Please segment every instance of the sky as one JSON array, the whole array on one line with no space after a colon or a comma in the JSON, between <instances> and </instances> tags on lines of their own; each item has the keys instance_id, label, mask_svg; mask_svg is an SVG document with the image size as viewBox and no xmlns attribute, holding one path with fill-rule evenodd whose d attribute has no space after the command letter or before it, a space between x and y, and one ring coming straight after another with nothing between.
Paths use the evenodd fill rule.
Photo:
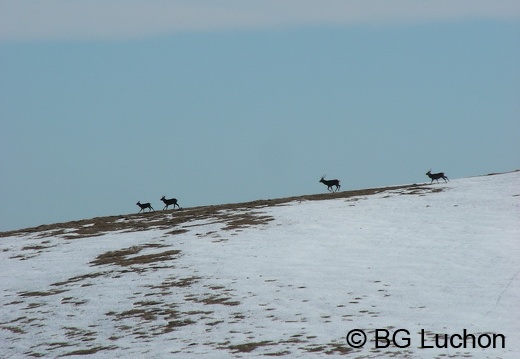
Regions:
<instances>
[{"instance_id":1,"label":"sky","mask_svg":"<svg viewBox=\"0 0 520 359\"><path fill-rule=\"evenodd\" d=\"M424 173L444 171L450 179L520 169L520 3L516 1L314 1L87 1L0 1L0 199L0 231L79 219L138 212L137 201L150 202L157 211L163 208L161 196L177 198L182 208L325 192L327 188L318 182L321 176L340 179L344 190L430 181Z\"/></svg>"}]
</instances>

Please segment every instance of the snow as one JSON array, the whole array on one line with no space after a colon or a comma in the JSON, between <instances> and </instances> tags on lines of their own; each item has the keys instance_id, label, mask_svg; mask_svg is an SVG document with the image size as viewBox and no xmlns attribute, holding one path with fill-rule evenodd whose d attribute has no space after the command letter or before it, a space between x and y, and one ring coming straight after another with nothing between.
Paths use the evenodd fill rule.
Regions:
<instances>
[{"instance_id":1,"label":"snow","mask_svg":"<svg viewBox=\"0 0 520 359\"><path fill-rule=\"evenodd\" d=\"M78 231L69 228L33 233L14 234L0 239L0 338L2 358L50 357L74 355L96 358L144 357L149 358L235 358L276 356L292 358L338 357L373 358L381 357L418 358L466 357L471 358L520 358L520 171L497 175L458 179L451 182L382 191L372 195L322 200L298 200L278 205L223 210L212 216L201 216L175 222L176 217L191 210L131 218L137 224L149 224L136 230L101 231L95 235L82 235L80 229L93 230L94 224L78 225ZM445 335L462 335L465 331L483 339L480 346L456 347L460 340L445 348L435 348L435 333L443 344ZM352 348L345 338L352 329L363 329L369 339L362 348ZM384 348L385 339L374 340L383 329L396 334L396 342ZM506 344L481 348L492 335L503 335ZM165 218L171 225L162 225Z\"/></svg>"}]
</instances>

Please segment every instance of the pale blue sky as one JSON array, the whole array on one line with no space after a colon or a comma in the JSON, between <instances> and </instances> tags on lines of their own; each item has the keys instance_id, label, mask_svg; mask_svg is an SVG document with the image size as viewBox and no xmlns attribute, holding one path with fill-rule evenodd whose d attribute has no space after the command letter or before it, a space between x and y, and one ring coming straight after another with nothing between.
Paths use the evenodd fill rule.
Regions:
<instances>
[{"instance_id":1,"label":"pale blue sky","mask_svg":"<svg viewBox=\"0 0 520 359\"><path fill-rule=\"evenodd\" d=\"M392 10L385 1L373 1L371 7L360 1L129 1L124 4L117 0L73 2L0 1L0 199L0 231L78 219L138 212L137 201L150 202L157 211L163 208L160 196L177 197L182 207L254 200L326 192L326 187L317 182L322 174L341 180L343 190L429 181L424 174L427 170L442 171L453 178L520 169L520 3L513 1L395 1Z\"/></svg>"}]
</instances>

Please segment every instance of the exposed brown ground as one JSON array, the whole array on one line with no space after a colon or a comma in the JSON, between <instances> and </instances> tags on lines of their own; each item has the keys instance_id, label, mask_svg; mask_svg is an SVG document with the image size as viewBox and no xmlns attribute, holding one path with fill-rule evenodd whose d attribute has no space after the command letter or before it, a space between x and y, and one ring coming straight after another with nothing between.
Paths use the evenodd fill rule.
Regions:
<instances>
[{"instance_id":1,"label":"exposed brown ground","mask_svg":"<svg viewBox=\"0 0 520 359\"><path fill-rule=\"evenodd\" d=\"M10 331L20 336L27 335L32 324L43 322L38 308L51 308L53 296L61 296L60 305L78 308L89 305L91 299L76 295L82 287L96 286L99 278L107 283L123 276L134 274L144 275L165 268L172 273L161 282L154 282L146 286L146 290L134 292L121 306L103 314L113 322L118 331L110 337L110 346L98 338L103 336L96 328L78 318L77 325L62 328L68 341L43 343L30 349L25 353L28 357L89 355L118 349L118 340L122 337L131 337L136 342L144 341L200 323L204 323L208 332L218 330L221 323L235 324L237 328L250 328L249 322L255 322L242 307L242 298L236 294L232 285L223 285L214 278L200 276L195 271L191 274L179 274L174 270L176 261L183 255L174 242L157 241L104 252L88 260L89 270L37 290L19 292L8 304L21 313L16 319L0 323L0 328ZM367 196L388 192L388 196L395 195L421 195L441 191L446 187L426 184L396 186L309 195L171 210L103 217L46 225L14 231L0 233L0 237L30 235L41 240L25 246L12 258L27 260L56 245L57 241L99 236L114 231L130 232L143 231L154 228L164 230L166 235L177 235L190 231L200 225L193 221L202 221L206 223L223 223L221 230L232 235L243 228L265 224L274 219L259 209L282 205L295 202L347 199L357 200ZM339 356L362 355L360 350L351 348L342 341L316 343L315 337L299 332L277 341L268 341L257 338L249 331L246 338L236 342L230 340L195 344L210 347L214 350L224 350L237 357L251 352L264 350L263 356L290 357L298 351ZM344 321L351 321L350 317L370 315L377 316L378 312L354 309L343 315ZM210 237L214 242L227 241L216 232L196 233L198 237ZM363 299L363 295L348 293L352 298L348 305L358 305ZM391 356L410 357L411 353L405 350L401 352L391 352ZM228 316L219 307L234 308ZM306 318L297 316L294 322L305 322ZM379 352L373 352L367 357L380 357ZM389 296L383 287L380 291L383 297ZM266 306L265 311L271 311L272 307ZM340 305L347 310L347 304ZM296 288L305 290L306 286Z\"/></svg>"},{"instance_id":2,"label":"exposed brown ground","mask_svg":"<svg viewBox=\"0 0 520 359\"><path fill-rule=\"evenodd\" d=\"M259 200L247 202L194 207L177 210L147 212L139 214L131 214L101 217L61 223L49 224L23 229L5 232L0 232L0 237L21 236L38 233L42 237L59 235L69 239L98 236L108 232L119 231L142 231L151 228L159 228L168 229L193 220L202 220L210 218L220 222L225 222L228 230L260 224L272 220L269 216L253 215L247 210L283 205L290 202L307 201L315 201L346 198L363 196L367 196L387 191L401 190L403 194L418 194L422 192L440 192L442 188L427 184L412 184L406 185L385 187L316 194L273 199ZM186 229L174 229L170 234L181 234ZM67 237L67 231L74 229L74 233Z\"/></svg>"}]
</instances>

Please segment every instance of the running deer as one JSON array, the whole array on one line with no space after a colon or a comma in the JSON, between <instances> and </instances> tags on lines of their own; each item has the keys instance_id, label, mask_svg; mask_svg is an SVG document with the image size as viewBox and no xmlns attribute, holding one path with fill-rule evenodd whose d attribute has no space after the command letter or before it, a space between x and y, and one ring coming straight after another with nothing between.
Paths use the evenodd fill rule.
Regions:
<instances>
[{"instance_id":1,"label":"running deer","mask_svg":"<svg viewBox=\"0 0 520 359\"><path fill-rule=\"evenodd\" d=\"M165 196L162 196L162 198L160 200L164 202L165 206L163 209L164 211L165 209L167 210L169 205L173 205L173 209L174 207L174 210L176 205L180 210L180 207L177 202L177 199L175 198L170 199L166 199Z\"/></svg>"},{"instance_id":2,"label":"running deer","mask_svg":"<svg viewBox=\"0 0 520 359\"><path fill-rule=\"evenodd\" d=\"M448 177L444 175L444 173L443 172L437 173L432 174L430 169L426 174L431 180L431 181L430 185L433 181L433 180L437 180L437 184L438 183L440 178L444 179L446 183L448 181L449 181Z\"/></svg>"},{"instance_id":3,"label":"running deer","mask_svg":"<svg viewBox=\"0 0 520 359\"><path fill-rule=\"evenodd\" d=\"M144 209L149 209L149 213L150 212L153 210L154 210L151 205L152 204L148 203L141 204L139 200L136 204L137 205L141 208L139 212L138 213L140 213L140 212L146 210Z\"/></svg>"},{"instance_id":4,"label":"running deer","mask_svg":"<svg viewBox=\"0 0 520 359\"><path fill-rule=\"evenodd\" d=\"M324 180L325 176L326 175L322 176L319 182L322 183L327 186L327 187L330 192L334 192L339 190L341 186L340 185L340 181L336 179L332 180ZM334 185L336 188L334 191L332 188Z\"/></svg>"}]
</instances>

